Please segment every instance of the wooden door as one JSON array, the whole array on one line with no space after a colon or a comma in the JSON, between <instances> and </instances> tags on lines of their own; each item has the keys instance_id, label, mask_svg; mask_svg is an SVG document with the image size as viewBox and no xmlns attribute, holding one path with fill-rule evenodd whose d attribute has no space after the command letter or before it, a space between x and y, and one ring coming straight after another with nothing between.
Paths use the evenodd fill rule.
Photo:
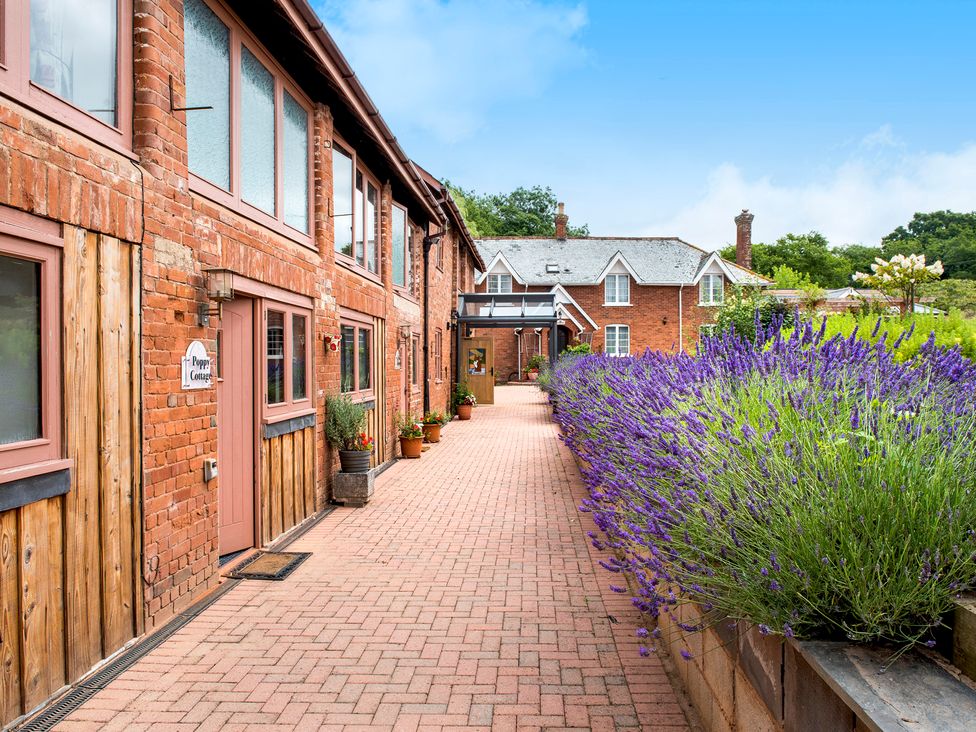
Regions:
<instances>
[{"instance_id":1,"label":"wooden door","mask_svg":"<svg viewBox=\"0 0 976 732\"><path fill-rule=\"evenodd\" d=\"M463 377L475 395L479 404L493 404L494 377L493 342L491 338L484 337L480 338L463 338L463 356L462 367L464 371Z\"/></svg>"},{"instance_id":2,"label":"wooden door","mask_svg":"<svg viewBox=\"0 0 976 732\"><path fill-rule=\"evenodd\" d=\"M253 343L254 337L252 300L238 298L224 305L218 336L218 482L219 555L224 555L254 546L254 358Z\"/></svg>"}]
</instances>

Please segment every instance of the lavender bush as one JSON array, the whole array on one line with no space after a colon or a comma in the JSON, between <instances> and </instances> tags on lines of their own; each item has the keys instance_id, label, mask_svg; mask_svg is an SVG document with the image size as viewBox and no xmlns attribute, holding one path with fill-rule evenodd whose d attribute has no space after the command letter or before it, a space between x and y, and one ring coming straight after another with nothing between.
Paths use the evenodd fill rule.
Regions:
<instances>
[{"instance_id":1,"label":"lavender bush","mask_svg":"<svg viewBox=\"0 0 976 732\"><path fill-rule=\"evenodd\" d=\"M807 322L786 337L778 335L756 345L730 335L708 340L697 356L651 353L627 359L594 355L559 363L549 384L568 445L583 459L591 496L582 509L591 512L603 535L593 540L614 550L608 569L629 574L635 605L655 618L685 601L701 605L707 621L724 616L752 621L764 632L789 636L927 644L955 595L974 586L976 575L976 367L956 350L939 349L931 339L909 361L897 362L884 340L873 344L856 336L827 338Z\"/></svg>"}]
</instances>

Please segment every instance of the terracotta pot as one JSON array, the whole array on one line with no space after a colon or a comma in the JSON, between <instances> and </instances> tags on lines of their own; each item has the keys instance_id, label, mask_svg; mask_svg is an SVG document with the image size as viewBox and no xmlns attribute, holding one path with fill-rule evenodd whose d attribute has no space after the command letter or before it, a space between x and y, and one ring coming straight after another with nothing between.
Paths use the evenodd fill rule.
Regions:
<instances>
[{"instance_id":1,"label":"terracotta pot","mask_svg":"<svg viewBox=\"0 0 976 732\"><path fill-rule=\"evenodd\" d=\"M349 473L363 473L369 471L372 451L361 451L339 450L339 457L342 472Z\"/></svg>"},{"instance_id":2,"label":"terracotta pot","mask_svg":"<svg viewBox=\"0 0 976 732\"><path fill-rule=\"evenodd\" d=\"M539 373L538 371L529 371L527 375L528 375L528 379L531 381L536 381L538 377Z\"/></svg>"},{"instance_id":3,"label":"terracotta pot","mask_svg":"<svg viewBox=\"0 0 976 732\"><path fill-rule=\"evenodd\" d=\"M456 407L459 420L470 420L472 415L472 405L468 404L460 404Z\"/></svg>"},{"instance_id":4,"label":"terracotta pot","mask_svg":"<svg viewBox=\"0 0 976 732\"><path fill-rule=\"evenodd\" d=\"M405 458L420 458L422 451L423 437L410 438L400 437L401 456Z\"/></svg>"},{"instance_id":5,"label":"terracotta pot","mask_svg":"<svg viewBox=\"0 0 976 732\"><path fill-rule=\"evenodd\" d=\"M422 427L424 434L424 441L431 443L436 443L440 441L440 436L442 425L438 423L436 424L424 424Z\"/></svg>"}]
</instances>

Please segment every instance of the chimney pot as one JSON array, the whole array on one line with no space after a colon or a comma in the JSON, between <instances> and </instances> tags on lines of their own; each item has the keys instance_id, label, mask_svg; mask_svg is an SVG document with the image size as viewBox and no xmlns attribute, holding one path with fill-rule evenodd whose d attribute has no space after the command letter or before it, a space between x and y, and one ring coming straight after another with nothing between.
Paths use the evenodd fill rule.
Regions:
<instances>
[{"instance_id":1,"label":"chimney pot","mask_svg":"<svg viewBox=\"0 0 976 732\"><path fill-rule=\"evenodd\" d=\"M555 221L556 239L567 239L568 216L565 213L565 207L563 202L559 202L557 205L557 213L555 217Z\"/></svg>"},{"instance_id":2,"label":"chimney pot","mask_svg":"<svg viewBox=\"0 0 976 732\"><path fill-rule=\"evenodd\" d=\"M751 254L751 232L754 215L746 209L742 209L741 213L735 217L736 231L736 264L751 270L752 265Z\"/></svg>"}]
</instances>

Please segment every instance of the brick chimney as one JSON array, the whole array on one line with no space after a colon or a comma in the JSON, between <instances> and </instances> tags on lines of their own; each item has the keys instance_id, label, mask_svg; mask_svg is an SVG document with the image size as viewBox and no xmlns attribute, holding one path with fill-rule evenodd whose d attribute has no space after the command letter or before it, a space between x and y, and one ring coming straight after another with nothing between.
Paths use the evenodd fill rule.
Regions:
<instances>
[{"instance_id":1,"label":"brick chimney","mask_svg":"<svg viewBox=\"0 0 976 732\"><path fill-rule=\"evenodd\" d=\"M735 217L736 230L736 262L739 266L751 269L752 265L751 252L752 241L751 243L752 223L755 216L746 209L743 209L741 213Z\"/></svg>"},{"instance_id":2,"label":"brick chimney","mask_svg":"<svg viewBox=\"0 0 976 732\"><path fill-rule=\"evenodd\" d=\"M561 202L557 204L558 211L555 217L555 223L556 239L566 239L567 237L568 216L564 213L564 203Z\"/></svg>"}]
</instances>

